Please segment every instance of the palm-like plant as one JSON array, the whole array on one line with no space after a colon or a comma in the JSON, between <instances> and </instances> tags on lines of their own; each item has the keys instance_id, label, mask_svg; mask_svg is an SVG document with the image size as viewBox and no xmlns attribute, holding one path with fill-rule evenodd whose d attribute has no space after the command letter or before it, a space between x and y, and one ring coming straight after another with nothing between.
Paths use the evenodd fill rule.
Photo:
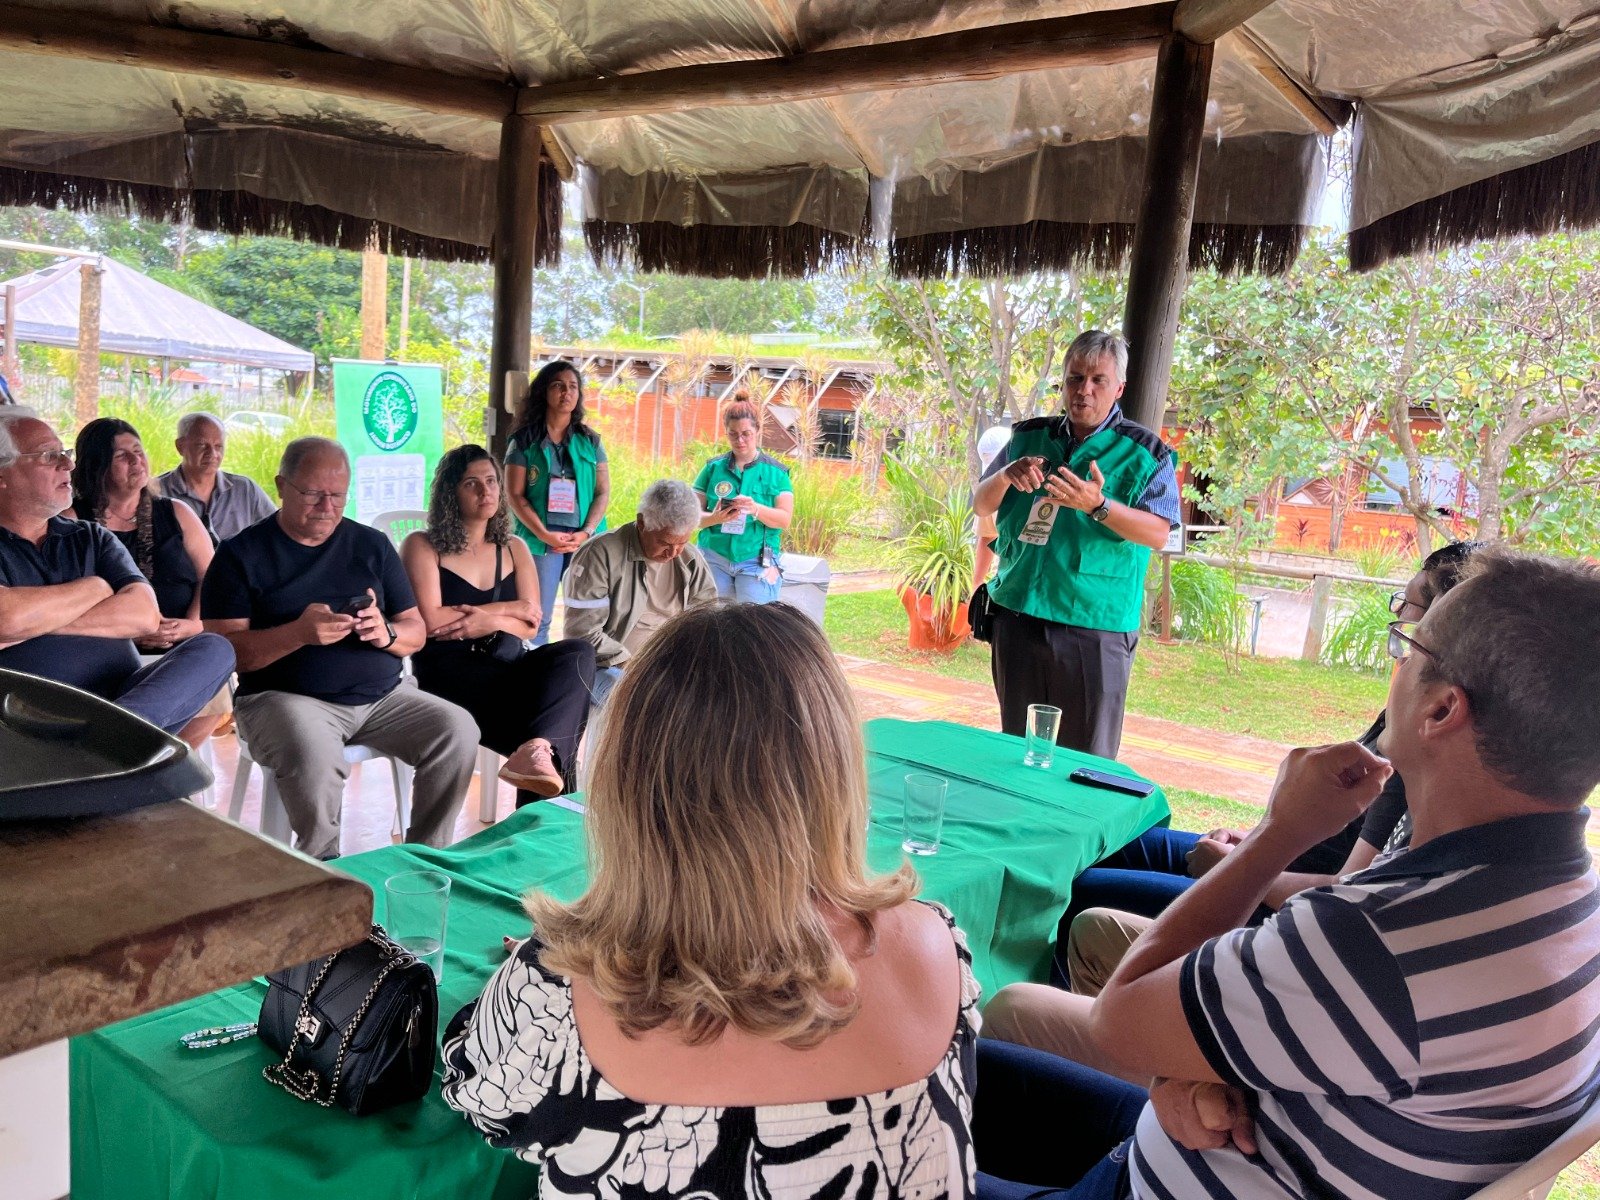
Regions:
<instances>
[{"instance_id":1,"label":"palm-like plant","mask_svg":"<svg viewBox=\"0 0 1600 1200\"><path fill-rule=\"evenodd\" d=\"M928 617L936 642L945 646L959 640L965 629L964 605L970 592L974 568L975 520L969 497L963 488L948 488L942 493L926 494L920 514L906 534L892 541L890 562L899 587L928 599Z\"/></svg>"}]
</instances>

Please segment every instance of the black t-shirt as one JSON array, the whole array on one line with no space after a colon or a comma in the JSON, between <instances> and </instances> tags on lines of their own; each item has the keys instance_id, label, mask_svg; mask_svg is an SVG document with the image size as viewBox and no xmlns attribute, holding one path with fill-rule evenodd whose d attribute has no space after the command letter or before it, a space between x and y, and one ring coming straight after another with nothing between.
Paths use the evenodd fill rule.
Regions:
<instances>
[{"instance_id":1,"label":"black t-shirt","mask_svg":"<svg viewBox=\"0 0 1600 1200\"><path fill-rule=\"evenodd\" d=\"M1328 875L1336 875L1341 871L1357 841L1364 841L1382 851L1407 809L1404 783L1398 773L1392 773L1379 796L1369 808L1337 834L1304 852L1289 865L1289 871ZM1382 712L1358 741L1369 749L1373 749L1386 724L1386 715Z\"/></svg>"},{"instance_id":2,"label":"black t-shirt","mask_svg":"<svg viewBox=\"0 0 1600 1200\"><path fill-rule=\"evenodd\" d=\"M417 604L397 553L385 534L346 518L325 542L307 547L286 535L274 514L221 543L202 585L202 617L207 620L249 619L251 630L273 628L296 620L310 603L322 602L336 610L371 587L383 612L390 620ZM304 646L256 671L240 673L239 695L272 690L306 695L332 703L351 705L372 703L390 692L400 678L400 659L351 635L330 646Z\"/></svg>"},{"instance_id":3,"label":"black t-shirt","mask_svg":"<svg viewBox=\"0 0 1600 1200\"><path fill-rule=\"evenodd\" d=\"M35 587L67 583L96 574L105 580L114 593L131 583L144 581L131 556L110 531L94 523L57 517L49 521L44 541L38 546L0 526L0 586ZM107 697L114 696L140 664L137 650L130 639L73 635L46 634L0 650L0 667L64 682Z\"/></svg>"}]
</instances>

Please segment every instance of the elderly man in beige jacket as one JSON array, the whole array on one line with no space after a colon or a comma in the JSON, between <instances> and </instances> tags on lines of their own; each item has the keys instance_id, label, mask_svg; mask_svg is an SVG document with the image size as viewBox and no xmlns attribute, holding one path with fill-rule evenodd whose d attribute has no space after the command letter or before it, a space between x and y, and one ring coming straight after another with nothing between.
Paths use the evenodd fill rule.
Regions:
<instances>
[{"instance_id":1,"label":"elderly man in beige jacket","mask_svg":"<svg viewBox=\"0 0 1600 1200\"><path fill-rule=\"evenodd\" d=\"M666 621L691 607L716 599L717 589L703 557L690 543L700 523L701 507L693 491L682 481L662 480L652 484L643 492L635 520L588 541L576 554L565 576L565 636L589 640L596 650L596 670L588 745L598 745L597 715L628 661Z\"/></svg>"}]
</instances>

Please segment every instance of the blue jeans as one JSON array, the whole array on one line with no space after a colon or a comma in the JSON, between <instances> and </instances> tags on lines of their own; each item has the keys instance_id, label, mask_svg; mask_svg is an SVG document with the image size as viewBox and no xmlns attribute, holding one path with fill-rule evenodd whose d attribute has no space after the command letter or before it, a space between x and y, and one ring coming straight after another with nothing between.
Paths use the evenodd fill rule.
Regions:
<instances>
[{"instance_id":1,"label":"blue jeans","mask_svg":"<svg viewBox=\"0 0 1600 1200\"><path fill-rule=\"evenodd\" d=\"M534 556L540 594L541 622L532 643L534 647L546 645L549 640L551 623L559 586L572 555L554 553L547 548L545 554Z\"/></svg>"},{"instance_id":2,"label":"blue jeans","mask_svg":"<svg viewBox=\"0 0 1600 1200\"><path fill-rule=\"evenodd\" d=\"M1091 908L1110 908L1154 918L1195 882L1188 876L1186 856L1203 835L1164 828L1152 828L1133 842L1082 872L1072 884L1070 902L1059 924L1051 975L1054 985L1067 988L1067 969L1063 958L1072 921L1080 913Z\"/></svg>"},{"instance_id":3,"label":"blue jeans","mask_svg":"<svg viewBox=\"0 0 1600 1200\"><path fill-rule=\"evenodd\" d=\"M742 603L769 604L778 601L781 593L781 576L777 582L769 583L762 577L764 570L756 558L733 564L720 554L703 549L702 552L721 598L733 598Z\"/></svg>"},{"instance_id":4,"label":"blue jeans","mask_svg":"<svg viewBox=\"0 0 1600 1200\"><path fill-rule=\"evenodd\" d=\"M200 633L174 646L155 661L140 668L127 678L115 694L107 697L123 708L170 733L178 733L225 685L235 666L234 650L227 639L215 633Z\"/></svg>"},{"instance_id":5,"label":"blue jeans","mask_svg":"<svg viewBox=\"0 0 1600 1200\"><path fill-rule=\"evenodd\" d=\"M1146 1090L1046 1052L989 1039L979 1039L973 1130L980 1200L1121 1200L1130 1195L1128 1158L1134 1129L1148 1097Z\"/></svg>"}]
</instances>

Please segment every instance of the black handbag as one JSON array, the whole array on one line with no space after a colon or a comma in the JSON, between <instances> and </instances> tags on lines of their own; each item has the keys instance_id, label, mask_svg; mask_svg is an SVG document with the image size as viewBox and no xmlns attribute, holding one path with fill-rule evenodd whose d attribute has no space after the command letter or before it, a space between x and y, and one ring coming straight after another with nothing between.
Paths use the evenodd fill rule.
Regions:
<instances>
[{"instance_id":1,"label":"black handbag","mask_svg":"<svg viewBox=\"0 0 1600 1200\"><path fill-rule=\"evenodd\" d=\"M392 940L379 925L362 942L330 955L271 974L257 1029L262 1042L284 1059L263 1069L263 1077L299 1098L361 1116L421 1098L431 1086L436 1053L438 1001L433 969Z\"/></svg>"},{"instance_id":2,"label":"black handbag","mask_svg":"<svg viewBox=\"0 0 1600 1200\"><path fill-rule=\"evenodd\" d=\"M995 606L990 598L987 582L978 585L971 596L968 606L968 618L973 639L988 644L992 638Z\"/></svg>"}]
</instances>

